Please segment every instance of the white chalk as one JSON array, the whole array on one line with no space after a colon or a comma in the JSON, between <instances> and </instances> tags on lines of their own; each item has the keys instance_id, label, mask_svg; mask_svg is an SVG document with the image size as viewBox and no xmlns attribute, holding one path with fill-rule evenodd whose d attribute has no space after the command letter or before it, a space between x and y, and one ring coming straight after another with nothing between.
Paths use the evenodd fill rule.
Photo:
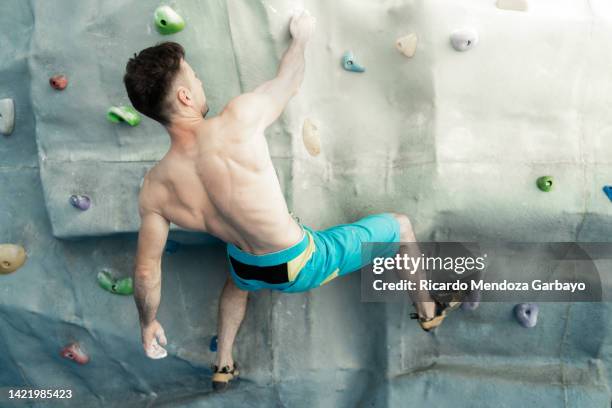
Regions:
<instances>
[{"instance_id":1,"label":"white chalk","mask_svg":"<svg viewBox=\"0 0 612 408\"><path fill-rule=\"evenodd\" d=\"M320 154L321 150L321 143L320 138L318 133L318 129L314 123L309 119L305 119L303 126L303 142L307 151L308 151L311 156L316 156Z\"/></svg>"},{"instance_id":2,"label":"white chalk","mask_svg":"<svg viewBox=\"0 0 612 408\"><path fill-rule=\"evenodd\" d=\"M0 99L0 134L9 135L13 132L15 120L15 114L14 103L12 99L6 98L8 99Z\"/></svg>"},{"instance_id":3,"label":"white chalk","mask_svg":"<svg viewBox=\"0 0 612 408\"><path fill-rule=\"evenodd\" d=\"M471 29L463 29L452 32L450 39L451 44L455 50L462 52L466 51L474 47L478 44L479 39L478 34L475 30Z\"/></svg>"},{"instance_id":4,"label":"white chalk","mask_svg":"<svg viewBox=\"0 0 612 408\"><path fill-rule=\"evenodd\" d=\"M518 11L527 11L528 9L528 4L527 0L497 0L496 6L500 9Z\"/></svg>"},{"instance_id":5,"label":"white chalk","mask_svg":"<svg viewBox=\"0 0 612 408\"><path fill-rule=\"evenodd\" d=\"M415 33L411 33L402 37L401 37L396 40L396 46L397 50L409 58L413 57L415 53L417 48L418 38Z\"/></svg>"}]
</instances>

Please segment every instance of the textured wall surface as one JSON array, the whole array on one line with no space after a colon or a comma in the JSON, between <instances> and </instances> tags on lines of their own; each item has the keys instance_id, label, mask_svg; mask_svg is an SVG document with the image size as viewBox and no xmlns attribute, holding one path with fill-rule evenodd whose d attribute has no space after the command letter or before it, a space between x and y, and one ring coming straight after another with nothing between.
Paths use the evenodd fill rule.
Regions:
<instances>
[{"instance_id":1,"label":"textured wall surface","mask_svg":"<svg viewBox=\"0 0 612 408\"><path fill-rule=\"evenodd\" d=\"M511 304L484 304L474 312L457 312L434 334L424 334L408 317L408 305L360 303L359 275L353 275L306 294L288 296L265 292L251 295L246 321L237 340L236 356L245 374L235 388L222 395L211 394L208 341L216 331L217 297L227 273L222 243L176 230L172 238L189 244L164 257L162 300L159 316L169 338L169 358L149 361L141 350L136 308L131 298L111 295L97 287L96 274L104 268L123 276L131 274L138 223L136 198L141 177L164 153L169 141L162 128L147 118L136 128L109 123L104 116L109 106L129 103L121 81L126 60L136 51L167 38L184 44L188 59L203 80L213 115L231 98L273 76L288 39L287 24L291 9L303 5L317 17L317 32L308 48L305 85L279 122L267 131L271 153L291 209L312 227L325 227L379 211L400 211L411 215L420 240L497 239L523 241L611 241L612 205L600 189L612 181L612 42L612 5L606 0L531 0L528 13L499 10L493 0L296 1L180 0L169 2L188 22L183 32L165 38L154 30L152 15L158 2L126 0L5 0L0 24L0 97L15 99L17 120L14 134L0 137L0 241L22 244L30 256L24 268L0 279L0 407L17 405L6 399L8 389L20 387L73 389L73 400L53 403L69 406L292 406L579 407L609 407L612 342L610 304L542 304L538 327L527 331L512 321ZM449 33L465 26L479 31L480 43L468 52L458 53L449 46ZM302 123L308 117L317 123L322 141L322 154L311 158L302 144ZM82 367L58 356L62 346L78 340L92 359ZM394 50L395 39L412 31L420 37L416 55L410 60ZM350 48L367 70L362 74L348 73L340 67L340 56ZM92 196L93 209L81 213L69 205L67 197L74 193ZM71 83L63 93L49 88L48 78L55 73L66 73ZM555 191L544 194L535 187L535 178L549 174L556 178Z\"/></svg>"}]
</instances>

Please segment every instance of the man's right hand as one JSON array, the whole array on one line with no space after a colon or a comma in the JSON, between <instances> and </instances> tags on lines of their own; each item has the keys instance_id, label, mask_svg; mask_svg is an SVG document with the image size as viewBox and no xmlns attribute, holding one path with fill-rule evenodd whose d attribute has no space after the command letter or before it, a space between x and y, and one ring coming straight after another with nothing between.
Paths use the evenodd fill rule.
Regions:
<instances>
[{"instance_id":1,"label":"man's right hand","mask_svg":"<svg viewBox=\"0 0 612 408\"><path fill-rule=\"evenodd\" d=\"M290 32L293 39L305 43L309 40L312 35L314 31L315 24L315 20L306 10L300 12L293 16L290 22Z\"/></svg>"},{"instance_id":2,"label":"man's right hand","mask_svg":"<svg viewBox=\"0 0 612 408\"><path fill-rule=\"evenodd\" d=\"M167 340L165 336L164 330L160 323L156 320L146 325L141 324L142 341L145 352L148 357L152 359L160 359L167 356L167 351L162 346L167 345Z\"/></svg>"}]
</instances>

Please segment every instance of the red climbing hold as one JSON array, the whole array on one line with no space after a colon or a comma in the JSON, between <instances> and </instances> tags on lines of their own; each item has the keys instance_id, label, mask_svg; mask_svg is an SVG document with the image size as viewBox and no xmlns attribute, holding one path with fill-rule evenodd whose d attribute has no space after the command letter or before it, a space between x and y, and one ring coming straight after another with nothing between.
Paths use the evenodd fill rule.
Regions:
<instances>
[{"instance_id":1,"label":"red climbing hold","mask_svg":"<svg viewBox=\"0 0 612 408\"><path fill-rule=\"evenodd\" d=\"M83 365L89 363L89 356L83 352L78 343L72 343L67 346L63 348L60 354L64 358L72 360L78 363Z\"/></svg>"},{"instance_id":2,"label":"red climbing hold","mask_svg":"<svg viewBox=\"0 0 612 408\"><path fill-rule=\"evenodd\" d=\"M66 88L68 84L68 79L63 75L55 75L49 79L50 86L57 90L62 90Z\"/></svg>"}]
</instances>

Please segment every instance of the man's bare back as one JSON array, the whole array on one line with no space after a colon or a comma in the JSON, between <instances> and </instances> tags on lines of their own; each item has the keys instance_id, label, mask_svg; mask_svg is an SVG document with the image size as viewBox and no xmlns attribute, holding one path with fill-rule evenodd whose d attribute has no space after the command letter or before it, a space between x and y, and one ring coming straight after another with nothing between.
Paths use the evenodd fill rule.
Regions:
<instances>
[{"instance_id":1,"label":"man's bare back","mask_svg":"<svg viewBox=\"0 0 612 408\"><path fill-rule=\"evenodd\" d=\"M269 152L267 143L262 128L241 118L250 116L248 112L235 112L241 109L248 109L248 97L242 96L229 103L219 116L205 121L198 128L193 144L186 146L173 145L164 158L146 175L141 191L140 203L143 210L155 212L170 222L187 229L210 233L226 242L232 243L249 252L256 254L272 252L288 247L300 239L303 232L290 215Z\"/></svg>"},{"instance_id":2,"label":"man's bare back","mask_svg":"<svg viewBox=\"0 0 612 408\"><path fill-rule=\"evenodd\" d=\"M171 140L171 147L163 159L145 175L139 198L140 226L134 272L134 295L139 314L143 346L148 357L156 359L167 356L165 332L156 317L161 295L161 261L171 222L187 229L209 233L254 256L281 251L303 241L306 235L289 213L270 155L264 132L281 114L302 83L305 65L304 56L305 47L314 29L314 19L302 11L291 19L289 27L292 38L291 44L283 56L276 77L256 88L231 100L218 116L206 119L208 108L202 82L184 58L184 49L179 44L169 42L145 49L128 62L124 79L130 100L138 110L165 126ZM232 344L246 309L247 292L240 290L229 277L220 300L219 353L213 384L224 386L238 373L231 359Z\"/></svg>"}]
</instances>

